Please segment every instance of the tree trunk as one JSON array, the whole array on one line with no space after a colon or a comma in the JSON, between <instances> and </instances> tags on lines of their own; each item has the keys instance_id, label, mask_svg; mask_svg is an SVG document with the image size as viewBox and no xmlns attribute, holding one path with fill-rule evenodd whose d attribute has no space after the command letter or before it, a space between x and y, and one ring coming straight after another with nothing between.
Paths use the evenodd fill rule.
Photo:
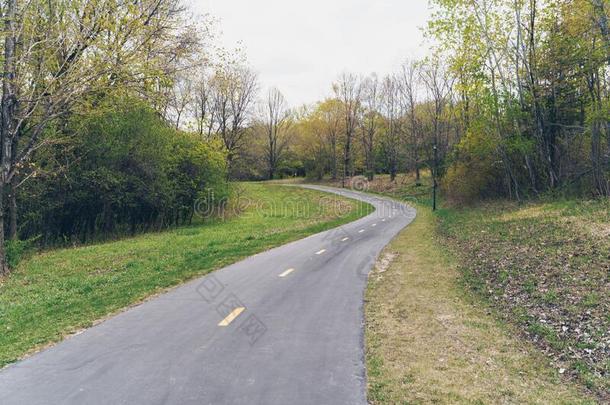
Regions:
<instances>
[{"instance_id":1,"label":"tree trunk","mask_svg":"<svg viewBox=\"0 0 610 405\"><path fill-rule=\"evenodd\" d=\"M351 152L351 135L349 132L347 135L346 143L344 151L344 163L342 183L342 187L345 187L346 178L349 177L350 170Z\"/></svg>"},{"instance_id":2,"label":"tree trunk","mask_svg":"<svg viewBox=\"0 0 610 405\"><path fill-rule=\"evenodd\" d=\"M375 168L373 156L373 152L370 150L368 151L367 164L367 177L368 181L372 181L374 179L375 171L374 166Z\"/></svg>"},{"instance_id":3,"label":"tree trunk","mask_svg":"<svg viewBox=\"0 0 610 405\"><path fill-rule=\"evenodd\" d=\"M226 161L226 167L227 171L226 176L227 174L227 180L231 180L232 176L233 162L234 157L233 152L230 152L230 150L227 154Z\"/></svg>"},{"instance_id":4,"label":"tree trunk","mask_svg":"<svg viewBox=\"0 0 610 405\"><path fill-rule=\"evenodd\" d=\"M0 156L0 274L8 274L9 270L6 255L4 231L4 194L6 185L8 184L12 160L12 149L15 125L15 112L16 104L15 85L14 81L16 72L15 61L16 43L17 45L16 37L15 18L17 6L16 0L8 0L5 7L4 24L5 39L4 42L4 60L2 80L2 91L0 125L0 145L2 149Z\"/></svg>"},{"instance_id":5,"label":"tree trunk","mask_svg":"<svg viewBox=\"0 0 610 405\"><path fill-rule=\"evenodd\" d=\"M8 194L9 200L9 240L17 240L17 218L18 212L17 208L16 193L17 180L15 176L11 179L9 195Z\"/></svg>"},{"instance_id":6,"label":"tree trunk","mask_svg":"<svg viewBox=\"0 0 610 405\"><path fill-rule=\"evenodd\" d=\"M410 121L411 139L413 151L413 159L415 174L416 178L415 179L417 187L421 184L421 178L419 164L419 155L417 133L417 128L414 105L416 103L411 95L409 100L410 104Z\"/></svg>"},{"instance_id":7,"label":"tree trunk","mask_svg":"<svg viewBox=\"0 0 610 405\"><path fill-rule=\"evenodd\" d=\"M10 270L8 266L6 255L5 239L4 232L4 200L3 196L4 192L4 185L0 180L0 275L7 275Z\"/></svg>"},{"instance_id":8,"label":"tree trunk","mask_svg":"<svg viewBox=\"0 0 610 405\"><path fill-rule=\"evenodd\" d=\"M391 163L390 172L390 178L391 182L394 182L397 176L397 172L396 163L394 162Z\"/></svg>"},{"instance_id":9,"label":"tree trunk","mask_svg":"<svg viewBox=\"0 0 610 405\"><path fill-rule=\"evenodd\" d=\"M331 147L332 153L332 180L337 180L338 176L337 154L336 140L333 140L332 143Z\"/></svg>"},{"instance_id":10,"label":"tree trunk","mask_svg":"<svg viewBox=\"0 0 610 405\"><path fill-rule=\"evenodd\" d=\"M539 193L537 188L536 179L536 175L531 163L531 161L529 157L526 153L525 157L525 161L528 172L530 179L532 189L537 196Z\"/></svg>"},{"instance_id":11,"label":"tree trunk","mask_svg":"<svg viewBox=\"0 0 610 405\"><path fill-rule=\"evenodd\" d=\"M415 181L417 186L421 185L421 177L419 163L419 159L418 146L415 141L413 145L414 155L415 176Z\"/></svg>"},{"instance_id":12,"label":"tree trunk","mask_svg":"<svg viewBox=\"0 0 610 405\"><path fill-rule=\"evenodd\" d=\"M592 126L591 131L591 157L595 187L599 195L605 195L605 181L602 169L601 160L601 127L598 119L596 119Z\"/></svg>"},{"instance_id":13,"label":"tree trunk","mask_svg":"<svg viewBox=\"0 0 610 405\"><path fill-rule=\"evenodd\" d=\"M274 139L273 138L270 144L269 167L269 180L273 180L274 178L277 166L277 149L276 140Z\"/></svg>"}]
</instances>

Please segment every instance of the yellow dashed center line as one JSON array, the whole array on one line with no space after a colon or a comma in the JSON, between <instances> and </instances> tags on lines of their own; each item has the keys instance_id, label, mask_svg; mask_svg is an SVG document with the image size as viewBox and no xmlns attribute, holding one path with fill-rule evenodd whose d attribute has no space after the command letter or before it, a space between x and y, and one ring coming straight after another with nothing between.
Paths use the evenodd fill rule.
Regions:
<instances>
[{"instance_id":1,"label":"yellow dashed center line","mask_svg":"<svg viewBox=\"0 0 610 405\"><path fill-rule=\"evenodd\" d=\"M296 269L291 268L287 270L280 274L279 277L285 277L294 271Z\"/></svg>"},{"instance_id":2,"label":"yellow dashed center line","mask_svg":"<svg viewBox=\"0 0 610 405\"><path fill-rule=\"evenodd\" d=\"M218 324L218 326L223 326L221 327L227 326L241 314L245 309L245 307L239 307L235 309L234 309L229 315Z\"/></svg>"},{"instance_id":3,"label":"yellow dashed center line","mask_svg":"<svg viewBox=\"0 0 610 405\"><path fill-rule=\"evenodd\" d=\"M316 251L316 255L320 255L326 252L326 249L323 249L317 252Z\"/></svg>"}]
</instances>

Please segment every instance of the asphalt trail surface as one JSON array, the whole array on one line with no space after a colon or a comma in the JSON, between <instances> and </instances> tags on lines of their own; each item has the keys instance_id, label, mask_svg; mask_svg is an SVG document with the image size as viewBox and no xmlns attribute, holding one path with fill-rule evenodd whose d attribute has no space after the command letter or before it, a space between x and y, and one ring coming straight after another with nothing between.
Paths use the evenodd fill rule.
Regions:
<instances>
[{"instance_id":1,"label":"asphalt trail surface","mask_svg":"<svg viewBox=\"0 0 610 405\"><path fill-rule=\"evenodd\" d=\"M259 254L188 283L109 319L52 347L0 371L0 405L75 404L366 404L363 301L367 277L381 251L395 235L415 218L415 210L397 202L353 191L307 186L370 203L376 207L375 212L355 222Z\"/></svg>"}]
</instances>

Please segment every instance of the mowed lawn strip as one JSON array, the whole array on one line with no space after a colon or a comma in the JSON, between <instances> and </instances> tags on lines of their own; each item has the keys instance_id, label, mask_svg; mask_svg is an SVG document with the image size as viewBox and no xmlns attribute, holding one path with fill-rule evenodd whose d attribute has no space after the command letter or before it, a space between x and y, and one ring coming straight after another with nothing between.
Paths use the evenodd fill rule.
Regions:
<instances>
[{"instance_id":1,"label":"mowed lawn strip","mask_svg":"<svg viewBox=\"0 0 610 405\"><path fill-rule=\"evenodd\" d=\"M37 254L21 263L9 277L0 280L0 366L16 361L25 354L50 343L59 341L67 335L91 325L96 321L138 302L154 294L267 249L352 221L371 212L370 205L316 191L276 185L243 184L238 205L244 210L239 215L225 221L217 220L206 224L178 229L161 233L152 233L118 241L76 248L59 249Z\"/></svg>"},{"instance_id":2,"label":"mowed lawn strip","mask_svg":"<svg viewBox=\"0 0 610 405\"><path fill-rule=\"evenodd\" d=\"M417 219L387 247L376 270L370 276L366 299L366 353L369 401L375 404L424 403L543 403L562 404L593 403L577 387L562 380L557 371L548 366L548 359L522 340L515 336L510 327L498 321L488 309L463 288L455 259L448 254L436 234L436 220L427 207L419 207Z\"/></svg>"}]
</instances>

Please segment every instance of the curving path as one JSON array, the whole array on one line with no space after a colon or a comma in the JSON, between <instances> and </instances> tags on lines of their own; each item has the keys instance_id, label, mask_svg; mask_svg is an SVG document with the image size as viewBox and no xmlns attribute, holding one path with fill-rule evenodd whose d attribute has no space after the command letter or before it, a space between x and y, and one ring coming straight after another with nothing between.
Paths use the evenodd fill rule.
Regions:
<instances>
[{"instance_id":1,"label":"curving path","mask_svg":"<svg viewBox=\"0 0 610 405\"><path fill-rule=\"evenodd\" d=\"M0 405L74 404L366 404L366 384L363 336L363 299L367 276L381 250L396 234L415 218L415 210L393 201L356 192L313 186L306 186L368 202L376 207L375 213L357 221L257 255L193 281L118 315L55 346L0 371Z\"/></svg>"}]
</instances>

